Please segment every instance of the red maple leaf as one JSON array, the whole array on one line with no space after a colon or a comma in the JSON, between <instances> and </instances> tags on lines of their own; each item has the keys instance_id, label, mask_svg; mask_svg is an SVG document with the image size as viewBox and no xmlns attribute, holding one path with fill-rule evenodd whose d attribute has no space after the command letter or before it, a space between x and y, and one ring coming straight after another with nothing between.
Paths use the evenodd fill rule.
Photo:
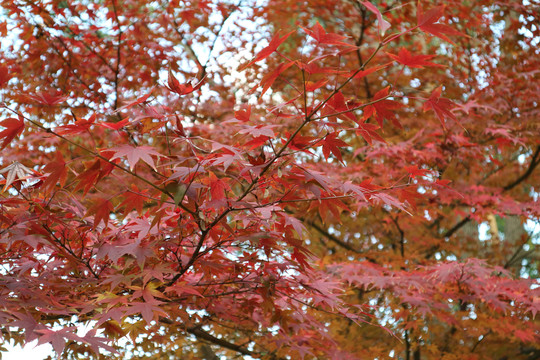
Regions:
<instances>
[{"instance_id":1,"label":"red maple leaf","mask_svg":"<svg viewBox=\"0 0 540 360\"><path fill-rule=\"evenodd\" d=\"M393 63L391 62L385 64L379 65L369 68L365 70L357 71L352 71L349 73L345 74L347 78L348 77L355 75L354 76L355 79L359 79L364 77L372 73L387 67L389 65Z\"/></svg>"},{"instance_id":2,"label":"red maple leaf","mask_svg":"<svg viewBox=\"0 0 540 360\"><path fill-rule=\"evenodd\" d=\"M121 110L126 110L136 105L138 105L146 102L151 95L155 88L154 86L147 94L128 104L118 109L116 112L123 111Z\"/></svg>"},{"instance_id":3,"label":"red maple leaf","mask_svg":"<svg viewBox=\"0 0 540 360\"><path fill-rule=\"evenodd\" d=\"M390 87L386 87L375 94L372 100L377 102L364 108L364 114L363 119L365 120L374 115L377 122L382 129L384 119L390 120L395 127L401 128L401 125L397 119L393 111L402 107L403 105L393 100L382 99L388 96Z\"/></svg>"},{"instance_id":4,"label":"red maple leaf","mask_svg":"<svg viewBox=\"0 0 540 360\"><path fill-rule=\"evenodd\" d=\"M417 202L423 198L421 194L415 189L401 189L397 194L400 201L403 203L407 202L411 207L412 209L416 211L417 209Z\"/></svg>"},{"instance_id":5,"label":"red maple leaf","mask_svg":"<svg viewBox=\"0 0 540 360\"><path fill-rule=\"evenodd\" d=\"M166 319L169 315L162 310L158 305L163 304L163 302L155 299L149 302L147 301L143 302L135 301L130 303L130 306L125 315L137 314L141 314L144 321L149 325L153 319L159 315L165 317Z\"/></svg>"},{"instance_id":6,"label":"red maple leaf","mask_svg":"<svg viewBox=\"0 0 540 360\"><path fill-rule=\"evenodd\" d=\"M312 92L318 89L327 84L329 80L327 79L321 79L317 82L307 81L305 87L307 92Z\"/></svg>"},{"instance_id":7,"label":"red maple leaf","mask_svg":"<svg viewBox=\"0 0 540 360\"><path fill-rule=\"evenodd\" d=\"M0 88L4 86L9 81L11 77L10 72L7 66L0 66Z\"/></svg>"},{"instance_id":8,"label":"red maple leaf","mask_svg":"<svg viewBox=\"0 0 540 360\"><path fill-rule=\"evenodd\" d=\"M362 6L363 5L377 16L379 33L380 35L384 35L387 29L391 27L391 24L382 17L382 15L378 9L374 5L367 1L362 2Z\"/></svg>"},{"instance_id":9,"label":"red maple leaf","mask_svg":"<svg viewBox=\"0 0 540 360\"><path fill-rule=\"evenodd\" d=\"M251 105L247 105L247 106L239 110L235 111L234 115L236 119L237 119L243 122L248 122L250 118L251 114Z\"/></svg>"},{"instance_id":10,"label":"red maple leaf","mask_svg":"<svg viewBox=\"0 0 540 360\"><path fill-rule=\"evenodd\" d=\"M353 112L353 108L354 108L356 104L351 104L347 102L343 94L339 91L333 95L327 102L324 107L322 113L326 116L331 116L331 114L341 113L335 116L343 117L344 116L348 118L353 121L357 122L356 116Z\"/></svg>"},{"instance_id":11,"label":"red maple leaf","mask_svg":"<svg viewBox=\"0 0 540 360\"><path fill-rule=\"evenodd\" d=\"M102 220L107 227L110 213L115 209L111 202L107 199L99 199L94 201L94 205L87 210L86 216L94 214L94 222L93 224L96 228Z\"/></svg>"},{"instance_id":12,"label":"red maple leaf","mask_svg":"<svg viewBox=\"0 0 540 360\"><path fill-rule=\"evenodd\" d=\"M444 67L443 65L437 64L429 61L437 55L414 55L405 48L403 46L399 51L398 55L388 53L386 54L396 61L402 64L412 68L423 68L424 66L439 67Z\"/></svg>"},{"instance_id":13,"label":"red maple leaf","mask_svg":"<svg viewBox=\"0 0 540 360\"><path fill-rule=\"evenodd\" d=\"M152 156L163 156L152 147L148 146L142 146L134 147L130 145L123 145L118 147L109 149L115 153L113 157L109 160L113 160L126 155L131 172L140 159L149 165L155 170L155 165Z\"/></svg>"},{"instance_id":14,"label":"red maple leaf","mask_svg":"<svg viewBox=\"0 0 540 360\"><path fill-rule=\"evenodd\" d=\"M65 345L66 339L75 340L81 340L77 335L73 333L76 327L66 327L59 330L54 330L47 328L33 330L40 335L38 341L38 345L46 343L50 343L57 354L60 355L63 350Z\"/></svg>"},{"instance_id":15,"label":"red maple leaf","mask_svg":"<svg viewBox=\"0 0 540 360\"><path fill-rule=\"evenodd\" d=\"M144 195L144 190L142 191L137 188L135 184L131 184L131 190L125 192L121 195L124 197L124 201L118 205L118 208L124 208L124 214L128 215L127 214L135 209L140 216L143 210L144 202L148 199Z\"/></svg>"},{"instance_id":16,"label":"red maple leaf","mask_svg":"<svg viewBox=\"0 0 540 360\"><path fill-rule=\"evenodd\" d=\"M213 172L209 172L209 182L210 192L213 200L220 200L226 198L226 191L230 189L229 185L222 179L218 178Z\"/></svg>"},{"instance_id":17,"label":"red maple leaf","mask_svg":"<svg viewBox=\"0 0 540 360\"><path fill-rule=\"evenodd\" d=\"M301 27L307 34L313 38L320 44L336 45L345 46L350 46L354 47L355 46L341 41L348 37L340 35L333 33L327 33L323 27L322 27L318 21L311 29L306 29L308 28Z\"/></svg>"},{"instance_id":18,"label":"red maple leaf","mask_svg":"<svg viewBox=\"0 0 540 360\"><path fill-rule=\"evenodd\" d=\"M451 111L452 109L457 107L457 104L448 99L440 97L442 92L442 85L434 89L428 100L424 103L423 110L425 112L432 108L435 112L444 129L445 125L445 119L451 119L457 123L460 124L455 115Z\"/></svg>"},{"instance_id":19,"label":"red maple leaf","mask_svg":"<svg viewBox=\"0 0 540 360\"><path fill-rule=\"evenodd\" d=\"M315 139L314 137L298 135L297 134L289 144L289 147L294 150L303 151L310 153L309 150L305 150L312 144ZM288 139L292 136L289 132L285 132L285 137L282 141L284 143L286 142L285 138L287 139Z\"/></svg>"},{"instance_id":20,"label":"red maple leaf","mask_svg":"<svg viewBox=\"0 0 540 360\"><path fill-rule=\"evenodd\" d=\"M260 95L262 96L272 85L281 73L290 67L296 62L292 61L290 62L282 63L275 69L271 72L265 75L261 81L259 85L263 87L263 88ZM252 92L258 87L254 87L251 92Z\"/></svg>"},{"instance_id":21,"label":"red maple leaf","mask_svg":"<svg viewBox=\"0 0 540 360\"><path fill-rule=\"evenodd\" d=\"M48 175L43 181L41 189L49 193L56 185L58 182L62 186L64 186L68 175L66 165L62 156L61 152L56 152L56 157L55 161L50 162L44 167L43 172Z\"/></svg>"},{"instance_id":22,"label":"red maple leaf","mask_svg":"<svg viewBox=\"0 0 540 360\"><path fill-rule=\"evenodd\" d=\"M444 5L433 8L428 11L424 13L421 6L420 2L418 2L417 19L417 25L420 29L444 40L454 44L445 34L451 35L462 36L467 36L447 25L437 23L438 20L443 16L445 7Z\"/></svg>"},{"instance_id":23,"label":"red maple leaf","mask_svg":"<svg viewBox=\"0 0 540 360\"><path fill-rule=\"evenodd\" d=\"M359 122L357 130L356 128L356 133L364 138L368 144L372 145L373 141L374 140L379 141L385 144L385 140L375 131L381 128L377 125L376 124L364 123L360 123Z\"/></svg>"},{"instance_id":24,"label":"red maple leaf","mask_svg":"<svg viewBox=\"0 0 540 360\"><path fill-rule=\"evenodd\" d=\"M0 122L0 126L7 128L0 133L0 139L3 139L2 143L0 146L0 150L4 149L15 137L22 133L25 127L24 124L24 119L20 114L18 119L14 118L9 118L4 120Z\"/></svg>"},{"instance_id":25,"label":"red maple leaf","mask_svg":"<svg viewBox=\"0 0 540 360\"><path fill-rule=\"evenodd\" d=\"M405 168L410 177L415 178L425 176L429 173L431 172L431 170L425 169L419 169L417 165L412 165L414 166L409 166Z\"/></svg>"},{"instance_id":26,"label":"red maple leaf","mask_svg":"<svg viewBox=\"0 0 540 360\"><path fill-rule=\"evenodd\" d=\"M129 123L129 119L127 118L125 118L120 121L115 123L105 122L100 122L96 124L99 126L113 130L119 130L125 126Z\"/></svg>"},{"instance_id":27,"label":"red maple leaf","mask_svg":"<svg viewBox=\"0 0 540 360\"><path fill-rule=\"evenodd\" d=\"M276 51L279 46L295 31L292 31L280 37L280 32L278 31L271 40L268 46L261 50L251 61L244 65L239 67L238 70L241 71L255 63L266 58Z\"/></svg>"},{"instance_id":28,"label":"red maple leaf","mask_svg":"<svg viewBox=\"0 0 540 360\"><path fill-rule=\"evenodd\" d=\"M57 105L65 101L68 97L63 95L61 92L57 91L52 91L54 92L39 92L34 95L28 95L28 97L44 105L50 106Z\"/></svg>"},{"instance_id":29,"label":"red maple leaf","mask_svg":"<svg viewBox=\"0 0 540 360\"><path fill-rule=\"evenodd\" d=\"M88 130L94 123L96 118L95 112L89 119L76 119L75 123L57 127L55 130L55 132L61 135L72 134L76 134L84 132Z\"/></svg>"},{"instance_id":30,"label":"red maple leaf","mask_svg":"<svg viewBox=\"0 0 540 360\"><path fill-rule=\"evenodd\" d=\"M173 74L171 69L169 69L168 82L166 87L171 91L176 93L179 95L186 95L191 93L199 89L203 85L205 77L201 79L194 85L191 83L184 84L180 84L180 83ZM140 102L143 103L150 94L149 94L142 98L145 99ZM139 99L134 104L138 103Z\"/></svg>"},{"instance_id":31,"label":"red maple leaf","mask_svg":"<svg viewBox=\"0 0 540 360\"><path fill-rule=\"evenodd\" d=\"M349 145L337 137L337 131L326 136L322 142L323 154L327 160L331 152L339 161L343 161L341 153L339 147L345 147Z\"/></svg>"}]
</instances>

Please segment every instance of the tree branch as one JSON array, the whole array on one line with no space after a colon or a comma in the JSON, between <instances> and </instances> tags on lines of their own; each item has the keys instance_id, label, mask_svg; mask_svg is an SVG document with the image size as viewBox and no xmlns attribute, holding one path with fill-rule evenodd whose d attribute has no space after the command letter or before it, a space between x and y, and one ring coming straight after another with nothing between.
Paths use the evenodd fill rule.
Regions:
<instances>
[{"instance_id":1,"label":"tree branch","mask_svg":"<svg viewBox=\"0 0 540 360\"><path fill-rule=\"evenodd\" d=\"M538 146L537 146L536 150L532 157L531 163L530 163L528 168L524 174L523 174L514 181L503 188L503 191L507 191L512 189L516 186L518 185L530 176L538 165L540 164L540 145Z\"/></svg>"},{"instance_id":2,"label":"tree branch","mask_svg":"<svg viewBox=\"0 0 540 360\"><path fill-rule=\"evenodd\" d=\"M112 3L115 20L117 24L118 28L117 41L116 67L114 73L115 78L114 79L114 87L115 95L114 106L114 110L117 110L118 106L119 96L119 76L121 60L121 47L122 35L121 26L118 14L117 6L116 1L118 0L113 0ZM121 118L119 113L118 115L119 119Z\"/></svg>"},{"instance_id":3,"label":"tree branch","mask_svg":"<svg viewBox=\"0 0 540 360\"><path fill-rule=\"evenodd\" d=\"M508 191L512 189L524 181L533 173L535 169L540 163L540 146L537 146L530 163L526 171L520 176L515 180L502 188L502 192ZM467 215L467 216L450 228L445 233L441 235L441 238L449 238L470 221L472 220L471 215ZM438 250L440 248L440 244L438 244L429 249L425 257L427 259L434 255Z\"/></svg>"},{"instance_id":4,"label":"tree branch","mask_svg":"<svg viewBox=\"0 0 540 360\"><path fill-rule=\"evenodd\" d=\"M199 327L191 327L186 329L186 331L196 336L197 338L202 339L224 348L235 351L241 354L246 355L253 356L257 354L249 350L244 347L227 341L223 339L218 338L204 331Z\"/></svg>"}]
</instances>

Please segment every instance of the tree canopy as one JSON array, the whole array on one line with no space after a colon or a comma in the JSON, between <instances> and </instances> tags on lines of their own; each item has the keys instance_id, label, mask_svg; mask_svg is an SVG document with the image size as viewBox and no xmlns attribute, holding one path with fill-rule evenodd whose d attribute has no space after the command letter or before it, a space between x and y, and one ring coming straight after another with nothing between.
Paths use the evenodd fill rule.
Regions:
<instances>
[{"instance_id":1,"label":"tree canopy","mask_svg":"<svg viewBox=\"0 0 540 360\"><path fill-rule=\"evenodd\" d=\"M540 356L538 271L540 155L540 38L538 1L343 1L81 0L1 0L0 107L0 334L4 342L23 345L33 341L52 344L57 358L182 359L535 359Z\"/></svg>"}]
</instances>

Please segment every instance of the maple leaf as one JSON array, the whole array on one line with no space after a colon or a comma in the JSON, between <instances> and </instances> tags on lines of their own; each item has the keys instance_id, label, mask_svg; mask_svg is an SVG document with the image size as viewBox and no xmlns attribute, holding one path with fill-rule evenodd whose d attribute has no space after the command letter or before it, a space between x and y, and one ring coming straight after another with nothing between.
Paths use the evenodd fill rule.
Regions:
<instances>
[{"instance_id":1,"label":"maple leaf","mask_svg":"<svg viewBox=\"0 0 540 360\"><path fill-rule=\"evenodd\" d=\"M358 120L357 119L352 109L354 109L354 104L348 103L344 96L341 92L336 92L327 102L324 109L323 114L327 116L336 113L341 113L335 116L342 117L344 116L355 122Z\"/></svg>"},{"instance_id":2,"label":"maple leaf","mask_svg":"<svg viewBox=\"0 0 540 360\"><path fill-rule=\"evenodd\" d=\"M63 95L60 91L55 91L51 92L41 92L37 93L34 95L28 95L28 97L40 103L48 106L52 106L57 105L65 101L68 97Z\"/></svg>"},{"instance_id":3,"label":"maple leaf","mask_svg":"<svg viewBox=\"0 0 540 360\"><path fill-rule=\"evenodd\" d=\"M289 148L293 149L294 150L303 151L309 153L311 153L308 149L312 143L313 144L315 142L316 138L310 136L306 136L296 135L289 144ZM286 139L290 139L292 135L288 132L285 132L285 138L282 139L282 143L286 143Z\"/></svg>"},{"instance_id":4,"label":"maple leaf","mask_svg":"<svg viewBox=\"0 0 540 360\"><path fill-rule=\"evenodd\" d=\"M301 69L305 70L307 73L311 75L316 74L338 74L347 73L344 71L340 70L330 67L321 67L319 64L315 63L309 63L305 64L300 61L296 61L296 65Z\"/></svg>"},{"instance_id":5,"label":"maple leaf","mask_svg":"<svg viewBox=\"0 0 540 360\"><path fill-rule=\"evenodd\" d=\"M0 169L0 174L6 173L5 177L6 181L5 185L2 191L4 191L13 183L17 180L20 181L27 179L29 174L33 174L33 171L20 163L16 161L10 165L1 170Z\"/></svg>"},{"instance_id":6,"label":"maple leaf","mask_svg":"<svg viewBox=\"0 0 540 360\"><path fill-rule=\"evenodd\" d=\"M357 71L359 70L352 71L345 75L348 77L354 76L355 79L359 79L384 68L388 67L391 63L387 63L385 64L384 64L372 67L365 70Z\"/></svg>"},{"instance_id":7,"label":"maple leaf","mask_svg":"<svg viewBox=\"0 0 540 360\"><path fill-rule=\"evenodd\" d=\"M451 181L447 179L438 179L434 182L438 185L443 187L450 188L448 185Z\"/></svg>"},{"instance_id":8,"label":"maple leaf","mask_svg":"<svg viewBox=\"0 0 540 360\"><path fill-rule=\"evenodd\" d=\"M236 119L237 119L243 122L248 122L250 118L251 114L251 105L249 105L244 108L236 111L235 111L234 115Z\"/></svg>"},{"instance_id":9,"label":"maple leaf","mask_svg":"<svg viewBox=\"0 0 540 360\"><path fill-rule=\"evenodd\" d=\"M192 83L182 84L177 80L173 74L171 69L169 69L168 82L166 87L171 91L176 93L181 96L189 94L199 89L204 83L205 77L201 78L194 86ZM146 99L142 100L146 102ZM150 94L146 95L149 96Z\"/></svg>"},{"instance_id":10,"label":"maple leaf","mask_svg":"<svg viewBox=\"0 0 540 360\"><path fill-rule=\"evenodd\" d=\"M12 315L15 320L10 325L18 327L25 329L26 334L26 338L25 340L29 342L37 339L39 334L33 330L36 330L45 328L43 325L38 323L32 316L14 311Z\"/></svg>"},{"instance_id":11,"label":"maple leaf","mask_svg":"<svg viewBox=\"0 0 540 360\"><path fill-rule=\"evenodd\" d=\"M115 111L116 112L120 112L120 111L129 109L134 106L145 103L152 94L155 88L154 86L147 94L128 104L123 106Z\"/></svg>"},{"instance_id":12,"label":"maple leaf","mask_svg":"<svg viewBox=\"0 0 540 360\"><path fill-rule=\"evenodd\" d=\"M66 340L66 338L74 340L79 340L79 337L72 332L76 327L67 327L56 331L48 328L44 329L34 330L39 334L41 334L38 339L38 345L46 343L50 343L56 353L60 356L63 351Z\"/></svg>"},{"instance_id":13,"label":"maple leaf","mask_svg":"<svg viewBox=\"0 0 540 360\"><path fill-rule=\"evenodd\" d=\"M84 188L84 195L100 180L107 175L113 170L114 166L108 162L102 161L104 160L98 158L93 161L89 162L85 164L85 170L77 176L76 180L79 182L75 189L76 190ZM105 151L100 154L109 159L115 153Z\"/></svg>"},{"instance_id":14,"label":"maple leaf","mask_svg":"<svg viewBox=\"0 0 540 360\"><path fill-rule=\"evenodd\" d=\"M279 214L285 218L285 223L287 226L291 226L296 232L300 237L306 229L306 228L302 222L296 218L282 212Z\"/></svg>"},{"instance_id":15,"label":"maple leaf","mask_svg":"<svg viewBox=\"0 0 540 360\"><path fill-rule=\"evenodd\" d=\"M388 53L386 54L396 61L402 64L412 68L423 68L424 66L439 67L444 67L444 66L429 61L437 55L413 55L403 46L399 51L398 55Z\"/></svg>"},{"instance_id":16,"label":"maple leaf","mask_svg":"<svg viewBox=\"0 0 540 360\"><path fill-rule=\"evenodd\" d=\"M384 37L384 33L391 27L391 24L382 17L382 15L375 5L367 1L364 1L360 3L363 5L369 10L374 13L377 17L379 34Z\"/></svg>"},{"instance_id":17,"label":"maple leaf","mask_svg":"<svg viewBox=\"0 0 540 360\"><path fill-rule=\"evenodd\" d=\"M177 295L181 296L185 294L194 295L200 297L204 297L195 287L187 285L185 282L179 282L165 289L165 293L172 292L176 293Z\"/></svg>"},{"instance_id":18,"label":"maple leaf","mask_svg":"<svg viewBox=\"0 0 540 360\"><path fill-rule=\"evenodd\" d=\"M224 169L225 171L235 162L242 160L242 158L241 154L236 151L232 151L228 149L224 148L222 153L218 154L216 154L216 157L212 162L213 165L223 164Z\"/></svg>"},{"instance_id":19,"label":"maple leaf","mask_svg":"<svg viewBox=\"0 0 540 360\"><path fill-rule=\"evenodd\" d=\"M55 130L55 132L61 135L72 134L76 134L84 132L88 130L94 123L96 118L95 112L88 120L82 119L76 119L75 123L57 127Z\"/></svg>"},{"instance_id":20,"label":"maple leaf","mask_svg":"<svg viewBox=\"0 0 540 360\"><path fill-rule=\"evenodd\" d=\"M337 137L338 133L334 132L326 136L322 142L323 154L327 160L331 152L339 161L343 162L342 156L339 147L345 147L349 145Z\"/></svg>"},{"instance_id":21,"label":"maple leaf","mask_svg":"<svg viewBox=\"0 0 540 360\"><path fill-rule=\"evenodd\" d=\"M364 138L368 144L372 145L373 144L373 140L379 141L385 144L385 140L375 131L381 128L378 125L366 123L360 123L359 122L357 130L356 128L356 133Z\"/></svg>"},{"instance_id":22,"label":"maple leaf","mask_svg":"<svg viewBox=\"0 0 540 360\"><path fill-rule=\"evenodd\" d=\"M1 88L6 84L7 84L10 79L11 79L10 72L8 67L3 65L0 65L0 88Z\"/></svg>"},{"instance_id":23,"label":"maple leaf","mask_svg":"<svg viewBox=\"0 0 540 360\"><path fill-rule=\"evenodd\" d=\"M412 216L405 208L403 203L399 201L390 195L385 193L379 192L381 193L373 194L372 197L376 199L377 199L383 203L392 207L394 207Z\"/></svg>"},{"instance_id":24,"label":"maple leaf","mask_svg":"<svg viewBox=\"0 0 540 360\"><path fill-rule=\"evenodd\" d=\"M162 293L162 292L157 289L158 285L154 282L149 282L144 287L134 286L131 287L132 290L135 290L132 295L133 299L134 298L142 297L145 302L153 302L155 299L157 297L168 300L169 298Z\"/></svg>"},{"instance_id":25,"label":"maple leaf","mask_svg":"<svg viewBox=\"0 0 540 360\"><path fill-rule=\"evenodd\" d=\"M113 347L107 344L112 341L108 338L96 336L97 330L95 329L91 329L81 338L81 342L82 341L90 345L91 349L97 354L99 353L100 349L103 349L110 352L118 354L118 351ZM117 334L121 336L125 336L125 332L123 332L121 327L119 326L117 322L107 321L105 324L105 328L110 330L114 330Z\"/></svg>"},{"instance_id":26,"label":"maple leaf","mask_svg":"<svg viewBox=\"0 0 540 360\"><path fill-rule=\"evenodd\" d=\"M327 224L332 218L336 219L340 219L340 214L344 211L350 211L349 207L338 199L332 199L330 194L324 194L324 193L319 196L322 197L330 197L329 199L319 200L316 204L315 202L311 205L316 208L323 223Z\"/></svg>"},{"instance_id":27,"label":"maple leaf","mask_svg":"<svg viewBox=\"0 0 540 360\"><path fill-rule=\"evenodd\" d=\"M417 209L417 202L423 198L421 194L415 189L401 189L398 193L398 197L401 202L403 203L407 202L411 207L412 209L416 211Z\"/></svg>"},{"instance_id":28,"label":"maple leaf","mask_svg":"<svg viewBox=\"0 0 540 360\"><path fill-rule=\"evenodd\" d=\"M89 215L94 214L94 221L93 225L95 229L102 220L107 228L110 215L110 213L115 209L111 202L107 199L99 199L95 201L93 207L89 208L85 216Z\"/></svg>"},{"instance_id":29,"label":"maple leaf","mask_svg":"<svg viewBox=\"0 0 540 360\"><path fill-rule=\"evenodd\" d=\"M445 98L441 98L442 89L442 85L434 89L429 98L423 105L423 111L425 112L432 108L444 129L445 125L445 119L451 119L460 125L461 125L454 114L450 111L458 106L450 100Z\"/></svg>"},{"instance_id":30,"label":"maple leaf","mask_svg":"<svg viewBox=\"0 0 540 360\"><path fill-rule=\"evenodd\" d=\"M239 67L237 71L242 71L253 64L266 58L278 49L277 48L295 31L292 31L280 37L280 32L278 31L271 40L268 46L262 49L251 61L246 64Z\"/></svg>"},{"instance_id":31,"label":"maple leaf","mask_svg":"<svg viewBox=\"0 0 540 360\"><path fill-rule=\"evenodd\" d=\"M242 129L237 133L242 134L248 134L254 137L264 136L268 138L274 138L275 136L274 132L271 130L276 126L274 125L257 125L255 126L249 126Z\"/></svg>"},{"instance_id":32,"label":"maple leaf","mask_svg":"<svg viewBox=\"0 0 540 360\"><path fill-rule=\"evenodd\" d=\"M147 257L151 257L153 253L152 249L145 246L140 243L140 239L143 238L150 233L155 234L155 230L150 230L150 224L146 221L142 219L136 219L127 225L127 229L131 231L138 232L138 237L131 243L123 244L119 245L106 243L101 246L96 254L97 258L102 259L107 257L116 264L119 260L123 256L127 255L135 259L140 267L143 268ZM119 279L114 280L118 281Z\"/></svg>"},{"instance_id":33,"label":"maple leaf","mask_svg":"<svg viewBox=\"0 0 540 360\"><path fill-rule=\"evenodd\" d=\"M48 175L47 176L41 185L41 189L46 192L50 192L56 185L58 182L62 188L66 181L68 173L67 172L66 164L61 153L56 151L56 157L55 161L49 163L43 168L43 172Z\"/></svg>"},{"instance_id":34,"label":"maple leaf","mask_svg":"<svg viewBox=\"0 0 540 360\"><path fill-rule=\"evenodd\" d=\"M355 194L360 201L365 201L367 200L365 195L364 194L365 189L348 181L344 182L341 186L342 191L346 194L351 193Z\"/></svg>"},{"instance_id":35,"label":"maple leaf","mask_svg":"<svg viewBox=\"0 0 540 360\"><path fill-rule=\"evenodd\" d=\"M377 101L377 102L364 108L364 112L363 119L365 120L370 117L374 115L378 124L382 129L384 119L387 119L391 121L393 125L399 128L402 128L393 111L402 107L403 105L393 100L382 99L388 96L391 87L386 87L376 93L373 97L372 101Z\"/></svg>"},{"instance_id":36,"label":"maple leaf","mask_svg":"<svg viewBox=\"0 0 540 360\"><path fill-rule=\"evenodd\" d=\"M429 173L431 173L431 170L425 169L419 169L417 165L412 165L414 166L409 166L405 168L405 169L411 178L416 178L425 176Z\"/></svg>"},{"instance_id":37,"label":"maple leaf","mask_svg":"<svg viewBox=\"0 0 540 360\"><path fill-rule=\"evenodd\" d=\"M265 75L261 81L259 85L263 87L260 96L264 95L266 92L272 85L281 73L290 67L295 63L293 60L292 62L282 63L275 69L271 72ZM257 87L253 88L251 92L253 92L256 88Z\"/></svg>"},{"instance_id":38,"label":"maple leaf","mask_svg":"<svg viewBox=\"0 0 540 360\"><path fill-rule=\"evenodd\" d=\"M355 47L356 46L340 41L348 37L340 35L333 33L327 33L318 21L311 29L306 29L308 28L301 27L307 34L316 40L319 44L323 44L334 45Z\"/></svg>"},{"instance_id":39,"label":"maple leaf","mask_svg":"<svg viewBox=\"0 0 540 360\"><path fill-rule=\"evenodd\" d=\"M96 124L96 125L113 130L118 130L122 128L128 124L129 123L129 119L127 118L125 118L120 121L115 123L105 122L100 122Z\"/></svg>"},{"instance_id":40,"label":"maple leaf","mask_svg":"<svg viewBox=\"0 0 540 360\"><path fill-rule=\"evenodd\" d=\"M126 312L126 315L141 314L144 321L149 325L155 316L161 315L165 318L169 318L169 314L165 313L158 305L163 304L163 302L155 299L143 302L135 301L131 302L129 307Z\"/></svg>"},{"instance_id":41,"label":"maple leaf","mask_svg":"<svg viewBox=\"0 0 540 360\"><path fill-rule=\"evenodd\" d=\"M443 16L445 7L444 5L433 8L428 11L424 13L422 9L420 1L419 0L417 11L417 25L420 29L453 44L455 43L444 34L460 36L467 36L447 25L437 23L438 20Z\"/></svg>"},{"instance_id":42,"label":"maple leaf","mask_svg":"<svg viewBox=\"0 0 540 360\"><path fill-rule=\"evenodd\" d=\"M223 179L219 179L213 172L209 172L209 180L210 192L213 200L220 200L226 198L226 191L231 189L230 188L227 182Z\"/></svg>"},{"instance_id":43,"label":"maple leaf","mask_svg":"<svg viewBox=\"0 0 540 360\"><path fill-rule=\"evenodd\" d=\"M315 82L309 81L306 82L306 86L305 87L307 92L312 92L320 88L328 83L328 79L321 79Z\"/></svg>"},{"instance_id":44,"label":"maple leaf","mask_svg":"<svg viewBox=\"0 0 540 360\"><path fill-rule=\"evenodd\" d=\"M0 146L0 150L4 149L15 137L19 135L23 132L25 127L24 123L24 119L20 114L18 119L13 118L9 118L4 120L0 122L0 126L7 128L0 132L0 139L4 139L3 140Z\"/></svg>"},{"instance_id":45,"label":"maple leaf","mask_svg":"<svg viewBox=\"0 0 540 360\"><path fill-rule=\"evenodd\" d=\"M144 202L148 199L142 195L144 195L144 190L142 191L137 188L135 184L131 184L131 191L127 191L123 194L124 200L117 206L120 208L124 208L124 213L125 215L134 210L136 210L139 215L141 215L143 210Z\"/></svg>"},{"instance_id":46,"label":"maple leaf","mask_svg":"<svg viewBox=\"0 0 540 360\"><path fill-rule=\"evenodd\" d=\"M141 160L145 162L155 170L156 169L152 155L157 157L164 156L159 153L153 148L149 146L139 146L135 147L126 144L121 146L109 149L109 150L114 152L114 155L109 159L112 160L126 156L130 167L131 172L134 169L136 164Z\"/></svg>"}]
</instances>

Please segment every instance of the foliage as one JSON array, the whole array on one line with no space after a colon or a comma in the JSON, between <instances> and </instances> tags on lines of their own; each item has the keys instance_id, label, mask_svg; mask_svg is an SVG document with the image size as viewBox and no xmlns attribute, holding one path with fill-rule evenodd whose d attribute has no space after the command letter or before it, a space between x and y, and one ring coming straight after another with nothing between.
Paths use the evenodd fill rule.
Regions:
<instances>
[{"instance_id":1,"label":"foliage","mask_svg":"<svg viewBox=\"0 0 540 360\"><path fill-rule=\"evenodd\" d=\"M534 359L540 355L537 315L539 309L537 231L525 231L523 223L539 223L538 193L540 154L538 131L540 93L538 3L447 0L444 5L430 2L292 1L179 1L3 0L0 133L2 186L0 197L0 322L4 341L50 343L60 358L207 359L243 357L269 359L388 359Z\"/></svg>"}]
</instances>

